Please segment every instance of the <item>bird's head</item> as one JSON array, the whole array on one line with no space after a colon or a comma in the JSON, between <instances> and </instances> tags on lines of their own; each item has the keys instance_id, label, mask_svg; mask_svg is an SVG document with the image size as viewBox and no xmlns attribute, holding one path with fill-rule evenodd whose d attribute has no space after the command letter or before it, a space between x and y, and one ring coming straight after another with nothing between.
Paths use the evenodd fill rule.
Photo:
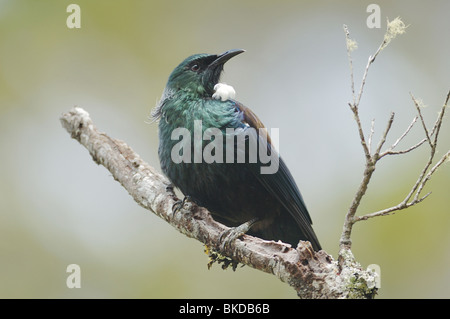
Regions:
<instances>
[{"instance_id":1,"label":"bird's head","mask_svg":"<svg viewBox=\"0 0 450 319\"><path fill-rule=\"evenodd\" d=\"M245 51L241 49L233 49L218 55L208 54L195 54L185 59L181 64L176 67L169 77L167 87L170 91L186 90L200 96L212 96L214 92L214 87L219 81L225 63L231 58Z\"/></svg>"}]
</instances>

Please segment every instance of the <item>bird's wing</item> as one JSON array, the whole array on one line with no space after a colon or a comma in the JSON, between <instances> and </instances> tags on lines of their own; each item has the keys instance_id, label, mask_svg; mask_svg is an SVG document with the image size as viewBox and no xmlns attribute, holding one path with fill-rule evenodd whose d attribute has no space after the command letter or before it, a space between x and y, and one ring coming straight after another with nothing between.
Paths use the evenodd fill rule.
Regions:
<instances>
[{"instance_id":1,"label":"bird's wing","mask_svg":"<svg viewBox=\"0 0 450 319\"><path fill-rule=\"evenodd\" d=\"M320 248L319 242L311 226L312 221L301 194L296 184L294 179L282 158L278 156L274 156L278 161L278 171L273 174L261 174L260 169L260 165L252 165L252 171L263 186L267 188L287 210L297 223L302 231L307 237L314 247ZM251 110L238 102L233 101L237 110L242 113L244 121L251 127L257 130L265 127L259 119ZM272 145L270 138L267 133L267 142L268 154L273 151L276 152L275 148Z\"/></svg>"}]
</instances>

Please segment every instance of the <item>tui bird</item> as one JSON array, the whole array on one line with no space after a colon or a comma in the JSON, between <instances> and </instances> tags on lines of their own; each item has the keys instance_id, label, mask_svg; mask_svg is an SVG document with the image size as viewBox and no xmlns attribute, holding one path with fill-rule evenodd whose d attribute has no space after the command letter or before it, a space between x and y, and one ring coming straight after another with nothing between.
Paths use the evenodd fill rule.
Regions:
<instances>
[{"instance_id":1,"label":"tui bird","mask_svg":"<svg viewBox=\"0 0 450 319\"><path fill-rule=\"evenodd\" d=\"M153 120L159 120L159 157L162 170L175 187L179 188L187 198L200 206L206 207L211 213L214 219L230 227L246 225L242 229L252 235L268 240L280 240L296 247L300 239L310 241L314 250L320 250L321 247L312 227L312 221L299 190L290 172L281 157L279 157L270 138L263 129L264 125L251 110L235 100L224 98L218 99L214 89L220 78L225 61L245 51L235 48L219 55L209 54L196 54L187 58L179 65L171 73L160 101L152 112ZM262 168L267 166L260 156L255 159L251 145L252 141L269 154L276 164L277 171L263 174ZM215 158L214 162L197 156L206 150L207 144L214 142L216 147L211 153ZM244 143L238 143L238 136L243 136ZM212 133L205 139L207 131L212 128ZM200 142L194 139L200 136L204 136ZM194 132L200 129L200 134Z\"/></svg>"}]
</instances>

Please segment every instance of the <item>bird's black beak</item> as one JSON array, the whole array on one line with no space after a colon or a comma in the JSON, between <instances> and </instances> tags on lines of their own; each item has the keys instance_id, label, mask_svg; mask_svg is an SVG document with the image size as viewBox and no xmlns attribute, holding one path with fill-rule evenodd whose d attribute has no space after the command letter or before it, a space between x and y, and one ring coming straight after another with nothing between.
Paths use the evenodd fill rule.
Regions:
<instances>
[{"instance_id":1,"label":"bird's black beak","mask_svg":"<svg viewBox=\"0 0 450 319\"><path fill-rule=\"evenodd\" d=\"M215 68L218 66L222 65L228 61L228 60L237 55L246 51L242 49L233 49L228 51L227 51L217 56L217 58L210 64L209 64L208 68L214 69Z\"/></svg>"},{"instance_id":2,"label":"bird's black beak","mask_svg":"<svg viewBox=\"0 0 450 319\"><path fill-rule=\"evenodd\" d=\"M214 59L207 67L203 74L202 80L203 84L207 91L210 96L214 93L214 85L218 83L225 63L226 62L233 57L241 53L245 52L245 50L239 49L233 49L216 56L212 56Z\"/></svg>"}]
</instances>

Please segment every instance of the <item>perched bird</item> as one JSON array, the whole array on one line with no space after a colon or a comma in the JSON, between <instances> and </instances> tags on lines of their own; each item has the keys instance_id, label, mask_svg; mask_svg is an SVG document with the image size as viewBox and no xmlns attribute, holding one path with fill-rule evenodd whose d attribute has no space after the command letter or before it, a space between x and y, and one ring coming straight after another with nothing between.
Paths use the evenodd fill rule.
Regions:
<instances>
[{"instance_id":1,"label":"perched bird","mask_svg":"<svg viewBox=\"0 0 450 319\"><path fill-rule=\"evenodd\" d=\"M234 89L218 85L225 61L245 51L236 49L218 55L210 54L196 54L187 58L179 65L171 73L160 101L152 112L152 117L159 122L159 157L162 170L172 183L195 203L208 209L211 213L214 219L230 227L246 225L244 232L268 240L280 240L296 247L300 239L310 241L314 250L320 250L321 247L312 227L312 221L299 190L290 172L281 157L279 157L269 136L261 133L264 125L250 109L233 99ZM251 146L252 141L276 162L275 171L263 173L262 169L267 167L267 160L263 162L260 151L255 158L254 150ZM213 161L205 157L205 152L213 157Z\"/></svg>"}]
</instances>

